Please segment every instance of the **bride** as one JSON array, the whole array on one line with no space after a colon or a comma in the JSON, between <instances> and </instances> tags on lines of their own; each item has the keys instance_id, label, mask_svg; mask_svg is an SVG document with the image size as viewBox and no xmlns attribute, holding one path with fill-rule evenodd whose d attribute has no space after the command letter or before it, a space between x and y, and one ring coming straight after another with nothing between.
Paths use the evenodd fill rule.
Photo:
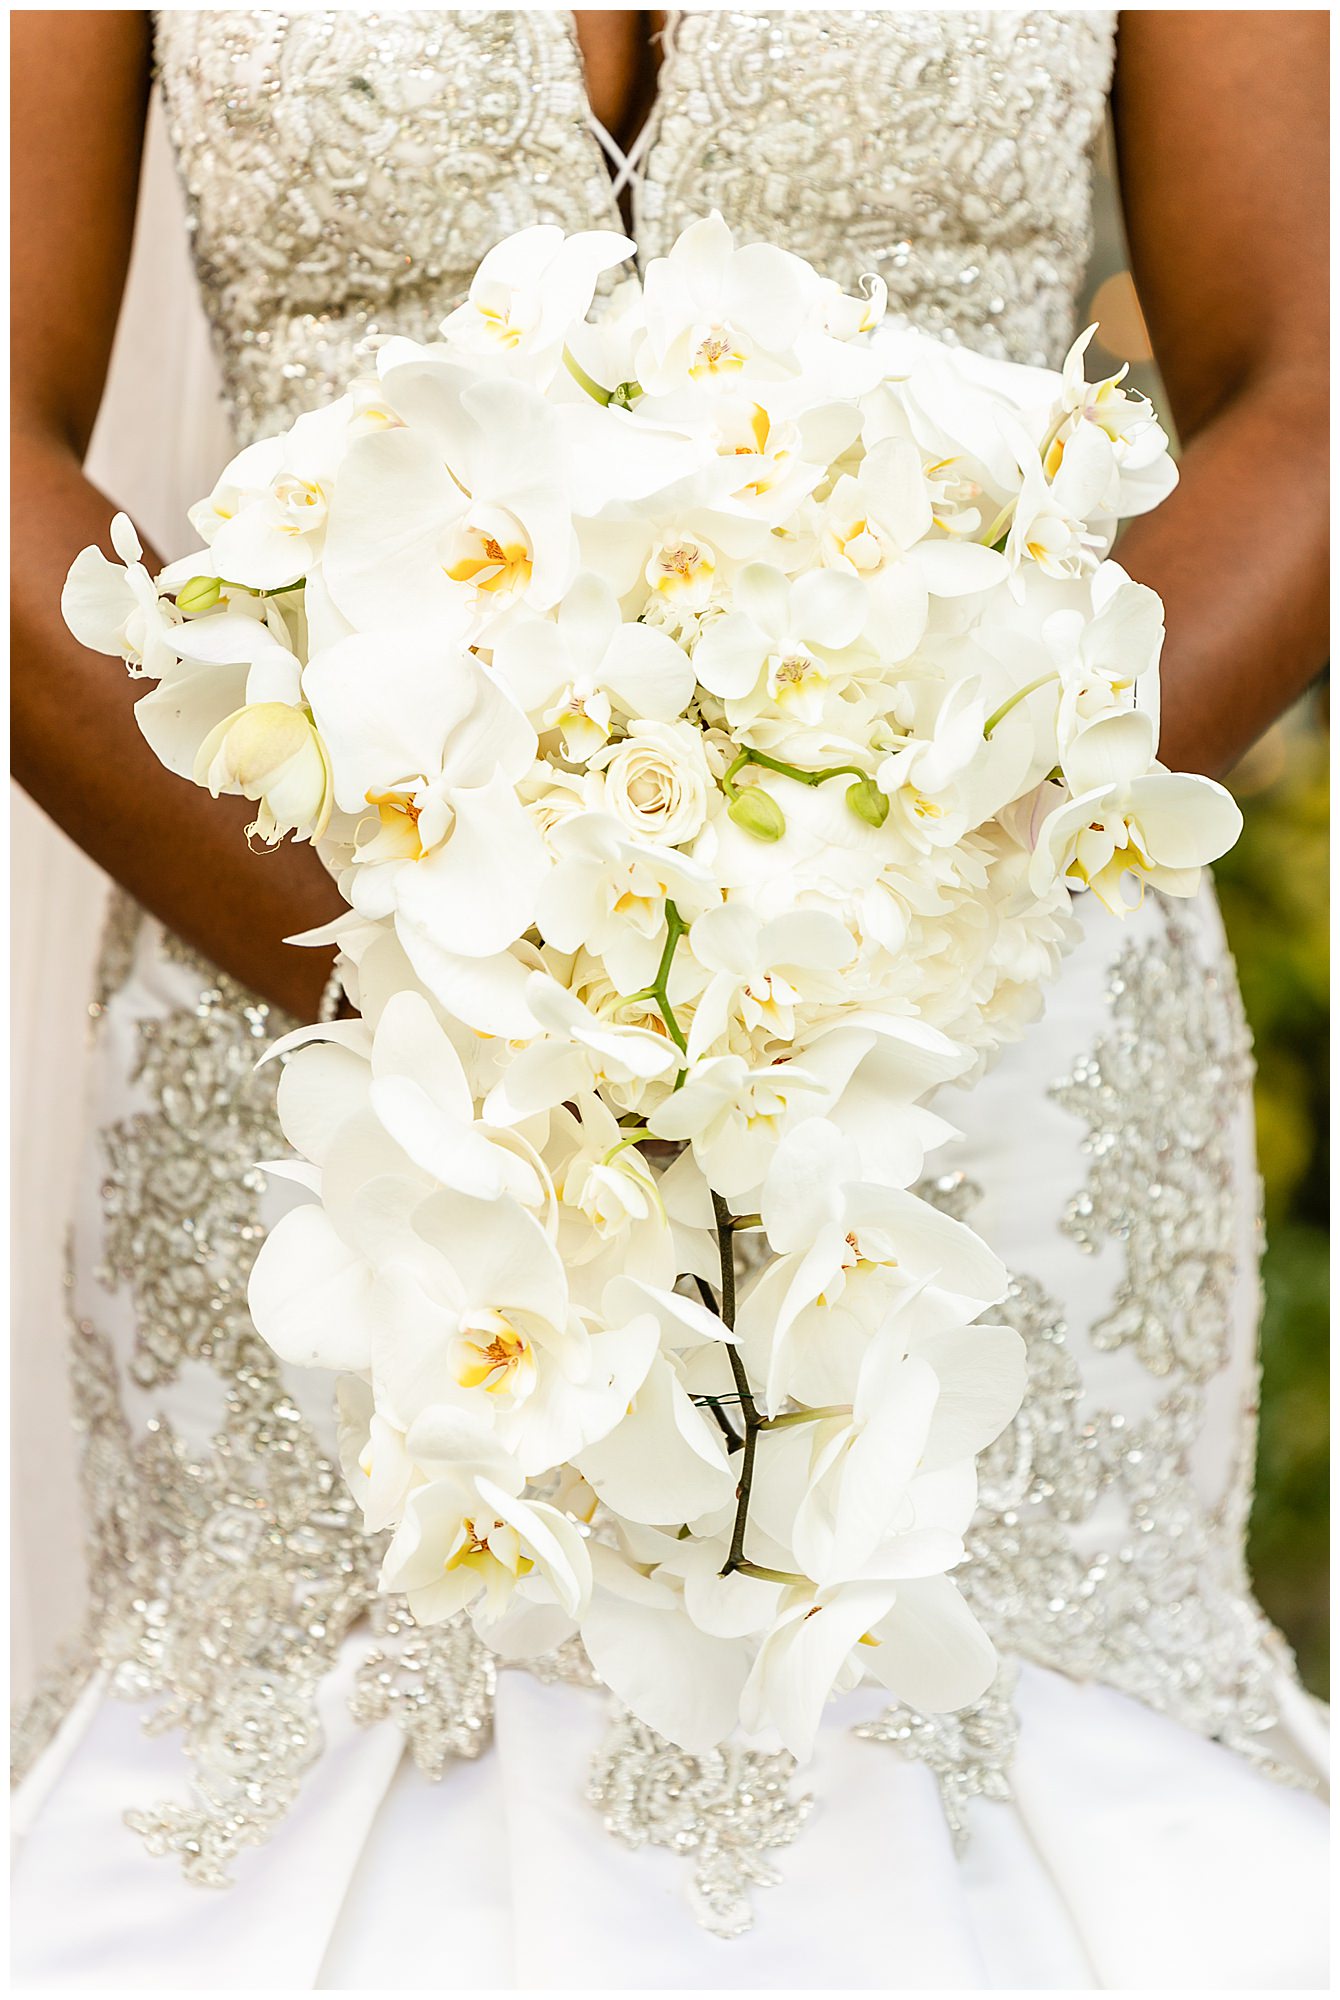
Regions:
<instances>
[{"instance_id":1,"label":"bride","mask_svg":"<svg viewBox=\"0 0 1340 2000\"><path fill-rule=\"evenodd\" d=\"M146 752L124 678L71 641L59 618L61 580L76 548L106 539L110 506L81 474L125 277L146 100L155 68L190 205L193 248L239 442L279 429L330 394L375 335L430 336L493 241L531 222L630 227L646 257L713 206L737 229L796 250L846 285L873 269L914 324L983 352L1054 367L1069 344L1089 238L1089 154L1112 94L1133 258L1184 452L1178 493L1123 540L1122 563L1167 602L1162 755L1171 766L1221 772L1311 679L1325 649L1324 19L1311 13L1039 12L259 12L25 13L15 21L15 763L23 785L120 884L99 964L93 1126L73 1237L71 1338L94 1593L87 1654L26 1749L12 1909L17 1983L35 1988L1306 1988L1324 1984L1321 1719L1251 1597L1242 1554L1253 1450L1258 1233L1247 1032L1211 891L1176 909L1153 896L1120 932L1078 897L1081 938L1034 1029L945 1114L958 1129L925 1192L974 1224L1013 1269L1005 1315L1026 1340L1030 1384L1020 1416L987 1455L963 1588L1005 1662L994 1688L966 1713L927 1718L861 1689L831 1705L811 1767L736 1746L689 1758L612 1706L576 1656L498 1674L463 1626L418 1630L376 1590L377 1559L335 1467L331 1397L312 1374L288 1379L246 1316L246 1273L284 1199L253 1165L282 1151L262 1048L295 1017L314 1018L330 967L279 942L334 915L338 899L308 846L247 854L244 805L183 787Z\"/></svg>"}]
</instances>

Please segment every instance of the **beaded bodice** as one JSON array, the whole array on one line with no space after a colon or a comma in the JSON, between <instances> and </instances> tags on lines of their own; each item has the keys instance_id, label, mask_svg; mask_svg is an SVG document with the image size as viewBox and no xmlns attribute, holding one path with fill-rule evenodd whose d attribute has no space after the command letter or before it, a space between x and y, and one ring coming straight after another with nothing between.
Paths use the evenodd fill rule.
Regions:
<instances>
[{"instance_id":1,"label":"beaded bodice","mask_svg":"<svg viewBox=\"0 0 1340 2000\"><path fill-rule=\"evenodd\" d=\"M430 1775L487 1744L495 1665L463 1620L417 1633L399 1601L377 1595L378 1559L335 1464L331 1398L311 1371L291 1381L250 1326L245 1283L277 1194L253 1164L281 1153L272 1070L253 1064L282 1022L123 899L113 905L96 1004L102 1060L94 1191L76 1230L73 1354L92 1548L93 1647L118 1689L185 1731L193 1796L128 1815L154 1852L178 1854L192 1880L222 1882L240 1849L268 1838L296 1796L322 1738L316 1695L346 1646L359 1649L352 1709L360 1722L397 1722ZM1254 1389L1253 1178L1240 1131L1251 1066L1232 969L1213 926L1147 918L1104 946L1077 1047L1035 1048L1021 1094L985 1116L980 1156L922 1189L1008 1251L1010 1231L1047 1255L1020 1265L1003 1308L1029 1348L1029 1388L1021 1414L986 1456L963 1586L1007 1662L993 1692L964 1716L924 1717L898 1705L861 1732L931 1766L956 1835L973 1796L1007 1797L1016 1726L1010 1696L1014 1659L1103 1680L1248 1753L1271 1727L1279 1653L1249 1596L1242 1559ZM617 226L620 212L588 107L571 17L559 12L276 13L221 9L160 15L157 56L204 288L239 437L273 432L341 386L377 334L431 335L495 239L536 220ZM943 336L1021 361L1056 363L1070 339L1089 230L1089 156L1110 81L1114 16L1105 12L712 12L671 17L655 107L635 164L633 230L646 257L713 206L740 232L790 246L845 284L874 269L898 310ZM805 1812L783 1758L735 1748L688 1760L625 1715L593 1776L591 1794L618 1835L693 1855L700 1914L724 1934L748 1924L747 1885L770 1879L765 1852L794 1838ZM990 1151L1001 1129L1021 1134L1025 1172ZM589 1679L582 1659L554 1656L542 1672ZM54 1695L33 1711L30 1746L56 1712Z\"/></svg>"},{"instance_id":2,"label":"beaded bodice","mask_svg":"<svg viewBox=\"0 0 1340 2000\"><path fill-rule=\"evenodd\" d=\"M359 343L387 331L428 338L496 239L537 220L574 228L621 225L609 172L591 119L571 16L563 11L276 12L223 9L161 14L156 45L170 127L189 199L196 260L239 433L273 431L344 384ZM1068 343L1088 249L1091 149L1105 110L1116 16L1110 12L757 12L710 10L670 16L657 95L633 180L633 232L644 258L660 254L688 221L717 207L737 232L790 247L848 286L869 270L887 280L892 306L933 331L1013 360L1054 365Z\"/></svg>"}]
</instances>

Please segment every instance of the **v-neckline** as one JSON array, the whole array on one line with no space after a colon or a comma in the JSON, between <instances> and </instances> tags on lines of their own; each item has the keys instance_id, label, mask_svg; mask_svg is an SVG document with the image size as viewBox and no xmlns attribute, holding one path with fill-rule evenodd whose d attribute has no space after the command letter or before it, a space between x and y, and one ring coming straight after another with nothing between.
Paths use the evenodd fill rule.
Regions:
<instances>
[{"instance_id":1,"label":"v-neckline","mask_svg":"<svg viewBox=\"0 0 1340 2000\"><path fill-rule=\"evenodd\" d=\"M575 10L561 10L561 22L580 93L583 122L614 171L609 177L609 210L615 226L637 238L638 197L648 155L654 145L665 97L664 82L673 54L673 32L677 27L680 10L664 9L664 23L659 32L661 52L645 115L626 151L597 117L591 99L584 56L579 37ZM629 196L629 213L626 224L619 196L627 189Z\"/></svg>"}]
</instances>

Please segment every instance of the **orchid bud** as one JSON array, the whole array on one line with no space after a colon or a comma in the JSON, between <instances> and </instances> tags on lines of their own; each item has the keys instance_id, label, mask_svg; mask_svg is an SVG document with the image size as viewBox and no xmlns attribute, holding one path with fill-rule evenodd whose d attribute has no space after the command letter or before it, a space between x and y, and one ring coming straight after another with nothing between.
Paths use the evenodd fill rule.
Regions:
<instances>
[{"instance_id":1,"label":"orchid bud","mask_svg":"<svg viewBox=\"0 0 1340 2000\"><path fill-rule=\"evenodd\" d=\"M845 796L848 807L860 819L875 828L882 826L887 818L889 809L889 802L873 778L867 776L856 780L847 788Z\"/></svg>"},{"instance_id":2,"label":"orchid bud","mask_svg":"<svg viewBox=\"0 0 1340 2000\"><path fill-rule=\"evenodd\" d=\"M177 608L185 614L192 615L209 610L219 601L221 590L219 577L195 576L183 585L176 595Z\"/></svg>"},{"instance_id":3,"label":"orchid bud","mask_svg":"<svg viewBox=\"0 0 1340 2000\"><path fill-rule=\"evenodd\" d=\"M333 783L328 754L317 730L303 708L275 701L244 706L218 724L202 742L194 763L194 780L217 798L220 794L240 795L259 803L260 811L248 833L273 846L289 831L301 839L318 839L325 830L333 805Z\"/></svg>"},{"instance_id":4,"label":"orchid bud","mask_svg":"<svg viewBox=\"0 0 1340 2000\"><path fill-rule=\"evenodd\" d=\"M728 806L729 817L755 838L770 842L783 838L786 831L786 820L781 808L769 794L756 786L748 786L739 791Z\"/></svg>"}]
</instances>

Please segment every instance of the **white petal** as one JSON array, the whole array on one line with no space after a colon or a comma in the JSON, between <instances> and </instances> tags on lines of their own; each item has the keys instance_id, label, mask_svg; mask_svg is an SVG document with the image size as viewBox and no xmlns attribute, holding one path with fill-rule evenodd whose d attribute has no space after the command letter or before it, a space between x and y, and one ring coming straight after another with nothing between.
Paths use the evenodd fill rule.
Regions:
<instances>
[{"instance_id":1,"label":"white petal","mask_svg":"<svg viewBox=\"0 0 1340 2000\"><path fill-rule=\"evenodd\" d=\"M402 871L397 880L398 900L411 932L423 932L444 951L485 959L516 943L533 919L539 886L549 867L542 836L518 799L511 781L499 774L488 782L454 794L455 826L444 845Z\"/></svg>"},{"instance_id":2,"label":"white petal","mask_svg":"<svg viewBox=\"0 0 1340 2000\"><path fill-rule=\"evenodd\" d=\"M749 1649L744 1641L719 1639L697 1630L672 1592L619 1563L612 1551L595 1550L596 1587L581 1626L583 1642L597 1675L626 1706L652 1729L694 1754L712 1750L729 1736L736 1722L740 1695L748 1671Z\"/></svg>"},{"instance_id":3,"label":"white petal","mask_svg":"<svg viewBox=\"0 0 1340 2000\"><path fill-rule=\"evenodd\" d=\"M772 1726L798 1761L810 1758L824 1705L852 1648L887 1610L892 1592L891 1586L851 1585L834 1592L830 1600L815 1607L803 1605L795 1607L764 1641L741 1697L739 1714L746 1729L756 1732Z\"/></svg>"},{"instance_id":4,"label":"white petal","mask_svg":"<svg viewBox=\"0 0 1340 2000\"><path fill-rule=\"evenodd\" d=\"M981 1698L994 1680L998 1662L993 1645L948 1576L932 1576L899 1583L893 1611L873 1629L879 1644L862 1649L863 1666L901 1701L927 1714L955 1711Z\"/></svg>"},{"instance_id":5,"label":"white petal","mask_svg":"<svg viewBox=\"0 0 1340 2000\"><path fill-rule=\"evenodd\" d=\"M248 1284L248 1306L258 1331L281 1359L297 1366L362 1370L369 1365L373 1280L370 1268L340 1239L321 1207L305 1204L281 1218L262 1244Z\"/></svg>"}]
</instances>

